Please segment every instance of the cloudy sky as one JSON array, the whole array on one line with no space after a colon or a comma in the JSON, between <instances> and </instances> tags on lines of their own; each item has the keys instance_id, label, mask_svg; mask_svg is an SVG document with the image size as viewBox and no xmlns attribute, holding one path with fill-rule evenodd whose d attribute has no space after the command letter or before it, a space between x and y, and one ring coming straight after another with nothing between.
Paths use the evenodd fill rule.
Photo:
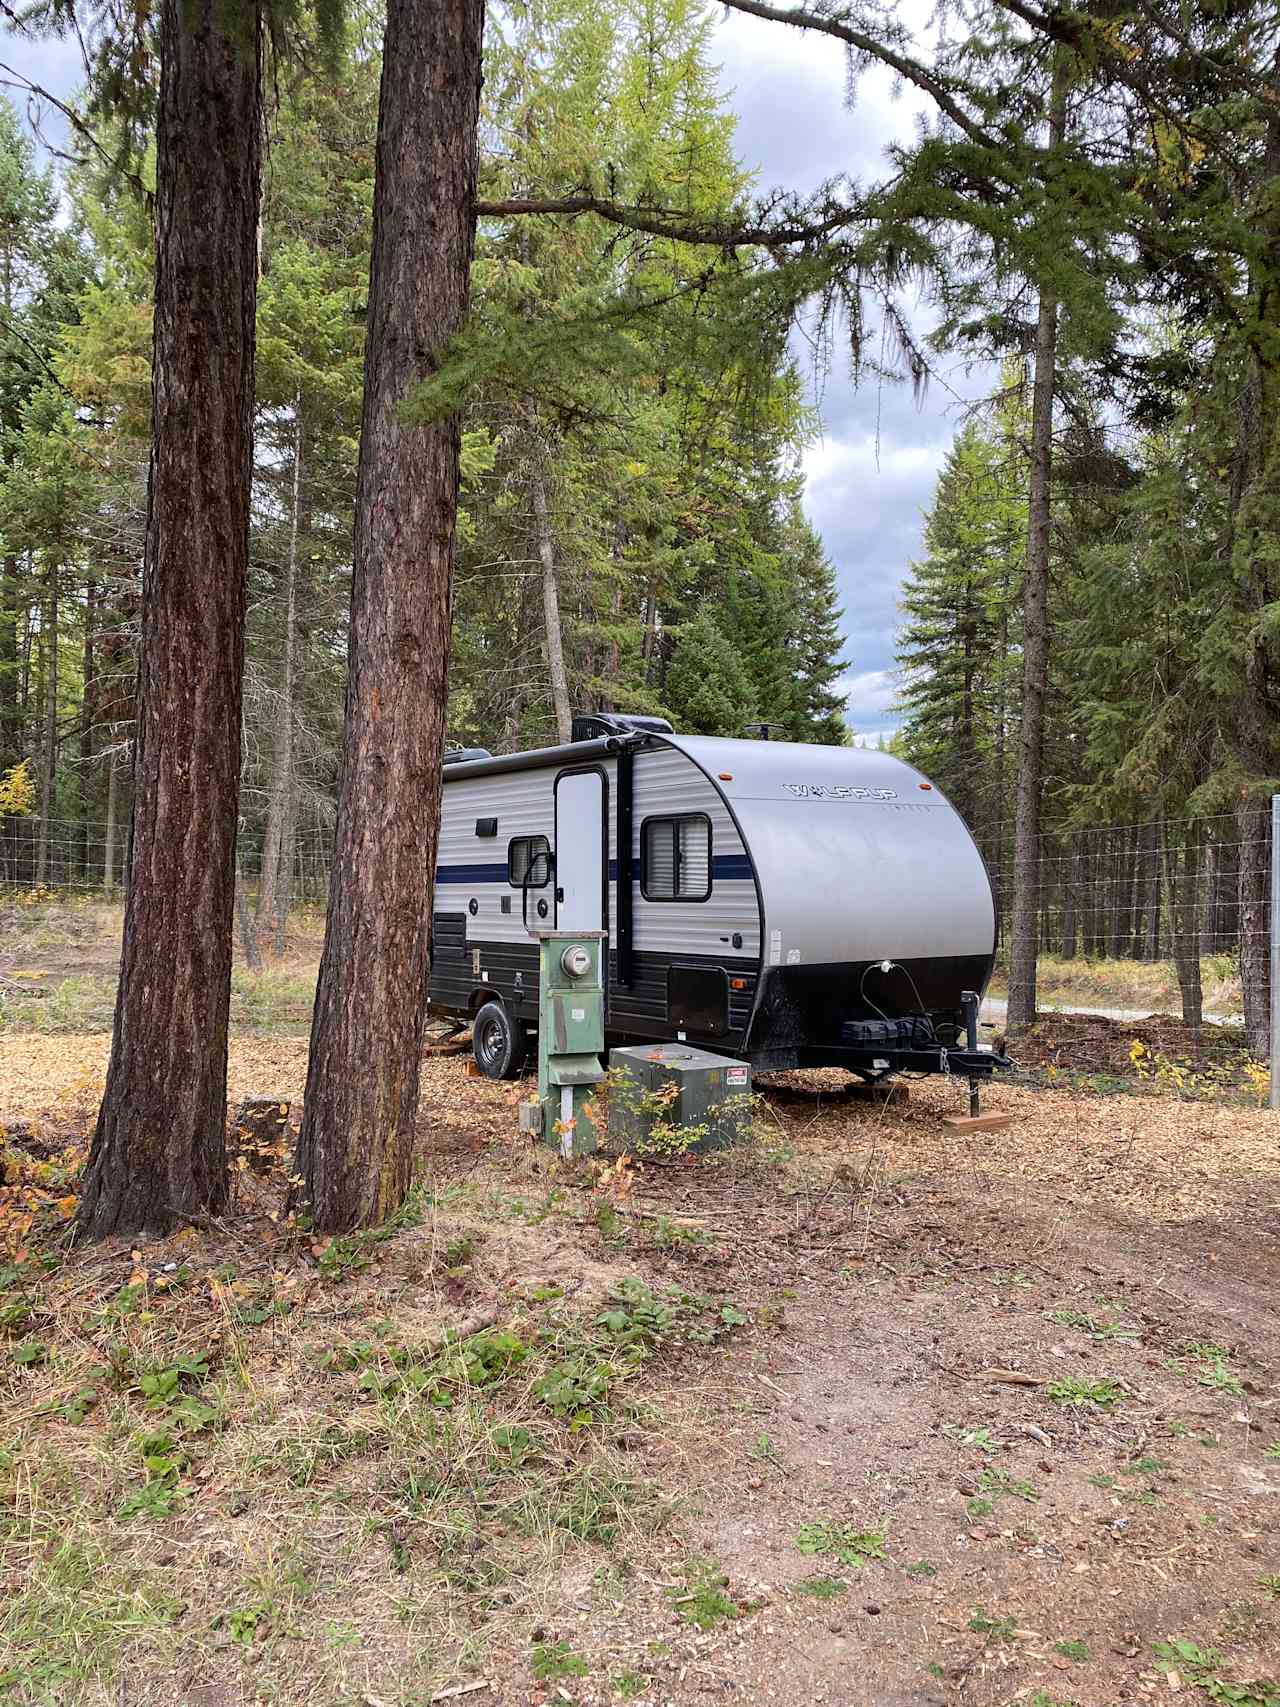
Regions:
<instances>
[{"instance_id":1,"label":"cloudy sky","mask_svg":"<svg viewBox=\"0 0 1280 1707\"><path fill-rule=\"evenodd\" d=\"M806 454L807 508L837 569L844 613L848 717L859 734L872 738L893 728L893 657L898 591L908 564L920 551L923 512L930 500L937 471L958 422L956 395L971 396L978 383L959 370L948 372L917 407L907 385L880 385L873 379L855 390L837 356L830 373L817 372L806 347L796 348L822 417L822 437ZM837 42L732 13L717 22L714 43L723 89L738 117L737 148L745 164L757 173L759 186L809 190L840 171L865 180L881 171L885 143L912 134L919 105L908 93L898 94L887 74L869 73L860 83L855 107L846 105L843 52ZM81 78L78 54L72 43L0 37L0 58L61 97L69 94ZM62 128L50 114L43 130L56 143Z\"/></svg>"}]
</instances>

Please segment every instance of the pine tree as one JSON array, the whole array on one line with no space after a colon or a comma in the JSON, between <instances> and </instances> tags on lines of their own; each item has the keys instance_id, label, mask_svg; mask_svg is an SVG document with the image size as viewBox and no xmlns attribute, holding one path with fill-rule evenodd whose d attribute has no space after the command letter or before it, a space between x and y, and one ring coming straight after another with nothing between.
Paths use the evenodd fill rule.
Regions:
<instances>
[{"instance_id":1,"label":"pine tree","mask_svg":"<svg viewBox=\"0 0 1280 1707\"><path fill-rule=\"evenodd\" d=\"M903 595L898 660L902 673L900 750L939 783L973 830L992 865L999 865L1008 806L1003 785L1013 699L1010 677L1017 661L1015 603L1021 576L1021 553L1025 530L1024 480L998 427L972 423L961 430L945 459L925 528L926 556L913 567Z\"/></svg>"},{"instance_id":2,"label":"pine tree","mask_svg":"<svg viewBox=\"0 0 1280 1707\"><path fill-rule=\"evenodd\" d=\"M681 627L667 674L665 696L678 728L686 732L706 735L741 736L758 709L754 685L740 654L719 627L713 613L707 608Z\"/></svg>"}]
</instances>

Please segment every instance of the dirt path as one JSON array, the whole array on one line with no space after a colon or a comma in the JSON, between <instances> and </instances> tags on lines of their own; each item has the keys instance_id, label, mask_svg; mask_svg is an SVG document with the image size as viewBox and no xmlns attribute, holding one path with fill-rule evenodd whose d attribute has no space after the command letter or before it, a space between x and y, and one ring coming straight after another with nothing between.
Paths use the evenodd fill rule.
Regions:
<instances>
[{"instance_id":1,"label":"dirt path","mask_svg":"<svg viewBox=\"0 0 1280 1707\"><path fill-rule=\"evenodd\" d=\"M1228 1274L1207 1273L1202 1253L1127 1221L1063 1220L1060 1203L973 1195L935 1181L911 1187L877 1227L867 1254L794 1286L766 1343L741 1347L706 1395L714 1459L697 1478L663 1576L646 1576L612 1615L607 1665L640 1665L655 1629L671 1653L650 1659L653 1703L737 1699L796 1707L1070 1701L1096 1707L1169 1690L1153 1667L1153 1643L1181 1636L1229 1650L1232 1677L1259 1676L1280 1652L1280 1616L1257 1580L1280 1570L1280 1465L1259 1450L1280 1435L1280 1344L1274 1300L1278 1215ZM689 1553L714 1560L746 1614L695 1636L681 1630L670 1587ZM1061 1380L1115 1384L1117 1403L1106 1408L1054 1404L1045 1389ZM1200 1385L1207 1364L1177 1357L1187 1343L1221 1344L1238 1393ZM873 1537L861 1566L806 1546ZM580 1611L566 1629L586 1653L604 1633ZM990 1367L1031 1373L1038 1387L983 1378ZM1094 1331L1053 1317L1093 1318Z\"/></svg>"}]
</instances>

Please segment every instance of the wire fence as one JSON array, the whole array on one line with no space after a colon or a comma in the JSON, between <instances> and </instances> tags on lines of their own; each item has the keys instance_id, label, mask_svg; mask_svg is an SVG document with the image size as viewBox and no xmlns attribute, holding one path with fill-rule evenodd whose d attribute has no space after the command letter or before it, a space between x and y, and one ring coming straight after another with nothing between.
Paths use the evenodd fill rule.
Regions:
<instances>
[{"instance_id":1,"label":"wire fence","mask_svg":"<svg viewBox=\"0 0 1280 1707\"><path fill-rule=\"evenodd\" d=\"M0 888L111 895L122 890L127 849L127 825L54 820L43 826L37 818L10 819L0 823ZM293 833L287 892L293 904L323 904L327 898L333 836L322 827L310 827ZM238 871L244 882L255 887L262 876L263 852L261 836L242 835L237 844Z\"/></svg>"},{"instance_id":2,"label":"wire fence","mask_svg":"<svg viewBox=\"0 0 1280 1707\"><path fill-rule=\"evenodd\" d=\"M1270 833L1266 809L1250 814L1097 826L1052 832L1042 839L1039 858L1037 1028L1015 1051L1026 1069L1043 1074L1090 1074L1136 1081L1167 1076L1178 1094L1206 1075L1245 1085L1267 1053ZM0 826L0 888L118 896L123 883L127 825L11 818ZM291 906L323 906L328 892L332 839L328 826L314 823L294 828L286 882L276 884ZM1016 873L1008 856L990 863L1001 950L984 1017L998 1034L1004 1021L1005 965ZM262 836L244 835L236 851L243 894L254 897L262 877Z\"/></svg>"}]
</instances>

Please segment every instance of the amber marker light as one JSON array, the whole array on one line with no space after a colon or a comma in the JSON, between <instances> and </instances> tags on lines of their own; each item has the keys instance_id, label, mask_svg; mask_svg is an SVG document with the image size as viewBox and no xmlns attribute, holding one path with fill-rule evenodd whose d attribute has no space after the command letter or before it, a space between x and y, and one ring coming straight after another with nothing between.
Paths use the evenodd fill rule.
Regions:
<instances>
[{"instance_id":1,"label":"amber marker light","mask_svg":"<svg viewBox=\"0 0 1280 1707\"><path fill-rule=\"evenodd\" d=\"M730 980L730 989L737 991L744 991L747 987L747 981L742 978L734 978Z\"/></svg>"},{"instance_id":2,"label":"amber marker light","mask_svg":"<svg viewBox=\"0 0 1280 1707\"><path fill-rule=\"evenodd\" d=\"M918 784L918 788L924 791L932 791L932 784L928 782L922 782Z\"/></svg>"},{"instance_id":3,"label":"amber marker light","mask_svg":"<svg viewBox=\"0 0 1280 1707\"><path fill-rule=\"evenodd\" d=\"M730 781L734 779L732 773L722 772L718 774L718 780Z\"/></svg>"}]
</instances>

